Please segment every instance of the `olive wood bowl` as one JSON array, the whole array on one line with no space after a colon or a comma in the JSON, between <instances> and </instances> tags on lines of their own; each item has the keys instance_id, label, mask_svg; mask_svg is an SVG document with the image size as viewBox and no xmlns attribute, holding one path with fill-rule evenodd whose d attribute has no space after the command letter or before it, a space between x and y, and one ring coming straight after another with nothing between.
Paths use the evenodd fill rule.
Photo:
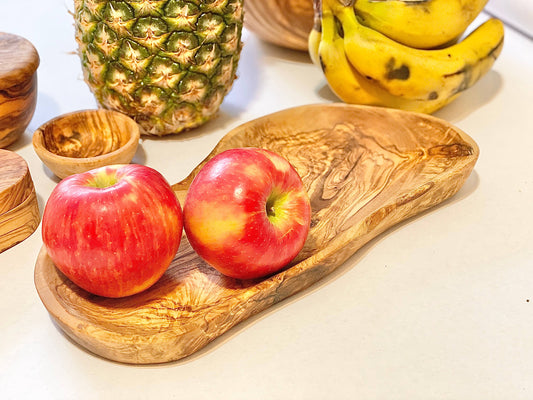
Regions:
<instances>
[{"instance_id":1,"label":"olive wood bowl","mask_svg":"<svg viewBox=\"0 0 533 400\"><path fill-rule=\"evenodd\" d=\"M64 178L70 175L83 172L106 165L130 163L134 156L138 146L140 135L140 128L133 119L119 112L100 109L98 110L85 110L61 115L45 123L34 132L33 139L33 146L36 153L46 166L59 178Z\"/></svg>"},{"instance_id":2,"label":"olive wood bowl","mask_svg":"<svg viewBox=\"0 0 533 400\"><path fill-rule=\"evenodd\" d=\"M34 186L27 163L22 157L15 153L4 149L0 149L0 253L22 241L32 234L38 226L40 221L40 216L36 194Z\"/></svg>"},{"instance_id":3,"label":"olive wood bowl","mask_svg":"<svg viewBox=\"0 0 533 400\"><path fill-rule=\"evenodd\" d=\"M255 33L258 37L267 42L278 46L295 50L304 51L308 51L308 37L313 25L314 19L313 0L246 0L244 3L245 17L244 21L245 27Z\"/></svg>"},{"instance_id":4,"label":"olive wood bowl","mask_svg":"<svg viewBox=\"0 0 533 400\"><path fill-rule=\"evenodd\" d=\"M39 65L39 55L35 48L28 40L16 35L0 32L0 148L4 148L15 142L24 132L33 117L36 106L37 96L37 69Z\"/></svg>"},{"instance_id":5,"label":"olive wood bowl","mask_svg":"<svg viewBox=\"0 0 533 400\"><path fill-rule=\"evenodd\" d=\"M184 235L178 253L165 274L155 285L140 294L120 299L110 299L91 295L70 282L54 265L43 245L37 260L35 270L35 283L39 296L52 317L68 336L85 348L103 357L124 363L143 364L173 361L192 354L243 320L308 287L333 271L366 243L392 226L441 202L456 193L472 171L478 156L478 147L470 137L447 122L428 115L376 107L336 104L302 106L268 115L235 128L224 137L206 159L184 180L172 186L182 204L188 188L199 169L208 159L229 148L252 146L270 149L286 157L297 169L310 196L312 211L311 229L303 249L287 268L267 278L246 281L225 277L202 261L192 249Z\"/></svg>"}]
</instances>

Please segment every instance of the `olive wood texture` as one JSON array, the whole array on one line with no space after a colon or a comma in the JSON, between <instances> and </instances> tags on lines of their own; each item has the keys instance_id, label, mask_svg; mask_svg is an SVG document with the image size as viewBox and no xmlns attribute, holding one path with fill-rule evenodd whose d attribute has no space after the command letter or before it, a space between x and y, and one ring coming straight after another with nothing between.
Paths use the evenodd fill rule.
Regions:
<instances>
[{"instance_id":1,"label":"olive wood texture","mask_svg":"<svg viewBox=\"0 0 533 400\"><path fill-rule=\"evenodd\" d=\"M57 176L61 178L74 174L88 171L105 165L130 163L134 156L138 146L140 135L140 128L133 119L119 112L100 109L102 110L85 110L61 115L45 123L34 132L32 143L35 151L44 164Z\"/></svg>"},{"instance_id":2,"label":"olive wood texture","mask_svg":"<svg viewBox=\"0 0 533 400\"><path fill-rule=\"evenodd\" d=\"M313 25L314 17L313 0L248 0L244 2L245 17L244 21L247 28L259 36L262 40L279 46L296 50L304 51L308 51L308 36Z\"/></svg>"},{"instance_id":3,"label":"olive wood texture","mask_svg":"<svg viewBox=\"0 0 533 400\"><path fill-rule=\"evenodd\" d=\"M33 182L27 165L24 159L17 154L7 150L0 149L0 253L9 248L22 241L32 234L38 226L40 221L40 217L37 200Z\"/></svg>"},{"instance_id":4,"label":"olive wood texture","mask_svg":"<svg viewBox=\"0 0 533 400\"><path fill-rule=\"evenodd\" d=\"M42 301L53 318L69 337L92 352L111 360L136 364L169 362L192 354L240 322L311 285L333 271L367 242L390 227L439 203L456 193L471 172L478 157L478 147L471 138L450 124L431 116L384 108L337 104L303 106L275 113L247 123L229 132L206 159L183 181L173 186L182 204L188 187L201 166L214 155L230 148L249 146L267 148L284 156L293 164L301 176L311 199L312 211L311 229L303 250L287 268L272 276L261 279L245 281L225 277L204 263L191 248L185 237L176 256L168 270L153 287L135 296L121 299L108 299L88 294L71 283L54 265L43 246L36 263L35 284Z\"/></svg>"},{"instance_id":5,"label":"olive wood texture","mask_svg":"<svg viewBox=\"0 0 533 400\"><path fill-rule=\"evenodd\" d=\"M27 40L16 35L0 32L0 148L4 148L16 141L24 132L31 120L35 110L37 98L37 76L36 71L39 64L39 56L33 45Z\"/></svg>"}]
</instances>

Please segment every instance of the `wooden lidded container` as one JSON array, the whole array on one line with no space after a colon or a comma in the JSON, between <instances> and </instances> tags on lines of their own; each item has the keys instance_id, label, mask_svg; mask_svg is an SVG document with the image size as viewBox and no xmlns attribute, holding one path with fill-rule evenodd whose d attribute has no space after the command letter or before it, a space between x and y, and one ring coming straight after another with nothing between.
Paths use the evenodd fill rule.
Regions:
<instances>
[{"instance_id":1,"label":"wooden lidded container","mask_svg":"<svg viewBox=\"0 0 533 400\"><path fill-rule=\"evenodd\" d=\"M23 158L14 152L2 149L0 149L0 253L22 241L32 234L38 226L40 222L40 216L37 198L33 183L27 163Z\"/></svg>"},{"instance_id":2,"label":"wooden lidded container","mask_svg":"<svg viewBox=\"0 0 533 400\"><path fill-rule=\"evenodd\" d=\"M308 36L313 26L314 18L313 0L247 0L244 2L245 18L245 27L252 31L261 39L272 44L286 48L307 52L308 48Z\"/></svg>"},{"instance_id":3,"label":"wooden lidded container","mask_svg":"<svg viewBox=\"0 0 533 400\"><path fill-rule=\"evenodd\" d=\"M39 64L39 56L35 48L28 40L16 35L0 32L0 148L4 148L16 141L24 132L34 114L37 97L37 76L36 71Z\"/></svg>"}]
</instances>

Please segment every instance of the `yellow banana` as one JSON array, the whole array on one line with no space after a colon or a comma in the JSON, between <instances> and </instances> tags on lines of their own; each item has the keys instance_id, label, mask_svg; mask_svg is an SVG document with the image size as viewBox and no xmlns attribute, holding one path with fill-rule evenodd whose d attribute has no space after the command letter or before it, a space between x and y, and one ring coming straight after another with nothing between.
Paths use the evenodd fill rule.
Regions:
<instances>
[{"instance_id":1,"label":"yellow banana","mask_svg":"<svg viewBox=\"0 0 533 400\"><path fill-rule=\"evenodd\" d=\"M345 53L343 40L338 29L338 25L330 9L324 8L322 20L322 32L318 50L319 62L328 83L333 92L345 103L381 106L426 113L432 113L454 99L457 95L447 98L432 100L410 100L392 95L383 89L368 81L355 70L348 61Z\"/></svg>"},{"instance_id":2,"label":"yellow banana","mask_svg":"<svg viewBox=\"0 0 533 400\"><path fill-rule=\"evenodd\" d=\"M375 30L398 42L411 47L425 49L439 47L452 42L461 36L466 29L483 9L489 0L357 0L353 5L356 14L362 24Z\"/></svg>"},{"instance_id":3,"label":"yellow banana","mask_svg":"<svg viewBox=\"0 0 533 400\"><path fill-rule=\"evenodd\" d=\"M334 17L330 10L323 10L322 19L322 31L321 40L318 48L319 64L322 69L328 83L333 92L344 102L351 103L368 104L374 102L373 96L367 96L366 93L360 86L345 55L343 39L338 34Z\"/></svg>"},{"instance_id":4,"label":"yellow banana","mask_svg":"<svg viewBox=\"0 0 533 400\"><path fill-rule=\"evenodd\" d=\"M322 20L322 7L319 0L313 0L314 18L313 22L313 26L309 34L308 39L308 51L311 59L314 64L318 66L320 65L318 54L318 49L319 45L322 35L321 18Z\"/></svg>"},{"instance_id":5,"label":"yellow banana","mask_svg":"<svg viewBox=\"0 0 533 400\"><path fill-rule=\"evenodd\" d=\"M345 52L352 66L364 77L393 95L405 98L419 100L433 100L447 98L470 87L490 69L502 49L504 32L502 22L496 19L489 19L462 41L449 47L436 50L426 50L416 49L397 43L378 32L360 24L355 15L353 7L347 7L339 4L338 0L324 0L324 5L332 10L334 15L340 20L343 30Z\"/></svg>"},{"instance_id":6,"label":"yellow banana","mask_svg":"<svg viewBox=\"0 0 533 400\"><path fill-rule=\"evenodd\" d=\"M318 49L322 34L318 29L312 28L312 29L309 34L308 41L308 47L309 55L313 64L317 65L317 66L321 64L319 64Z\"/></svg>"}]
</instances>

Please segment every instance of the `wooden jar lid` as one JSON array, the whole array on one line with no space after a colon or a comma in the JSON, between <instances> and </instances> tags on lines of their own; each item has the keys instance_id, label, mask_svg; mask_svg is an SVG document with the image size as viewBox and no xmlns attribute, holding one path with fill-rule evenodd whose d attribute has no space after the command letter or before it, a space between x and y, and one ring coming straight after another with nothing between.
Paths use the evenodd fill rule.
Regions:
<instances>
[{"instance_id":1,"label":"wooden jar lid","mask_svg":"<svg viewBox=\"0 0 533 400\"><path fill-rule=\"evenodd\" d=\"M8 88L30 80L37 69L39 65L39 56L34 46L27 40L19 36L7 33L0 32L0 90Z\"/></svg>"},{"instance_id":2,"label":"wooden jar lid","mask_svg":"<svg viewBox=\"0 0 533 400\"><path fill-rule=\"evenodd\" d=\"M34 232L40 221L40 216L37 199L32 179L27 164L24 159L14 152L0 149L0 252L18 243L26 238Z\"/></svg>"},{"instance_id":3,"label":"wooden jar lid","mask_svg":"<svg viewBox=\"0 0 533 400\"><path fill-rule=\"evenodd\" d=\"M16 35L0 32L0 148L4 148L17 140L24 132L31 120L35 111L37 96L37 76L36 71L39 64L39 56L35 48L28 40Z\"/></svg>"}]
</instances>

